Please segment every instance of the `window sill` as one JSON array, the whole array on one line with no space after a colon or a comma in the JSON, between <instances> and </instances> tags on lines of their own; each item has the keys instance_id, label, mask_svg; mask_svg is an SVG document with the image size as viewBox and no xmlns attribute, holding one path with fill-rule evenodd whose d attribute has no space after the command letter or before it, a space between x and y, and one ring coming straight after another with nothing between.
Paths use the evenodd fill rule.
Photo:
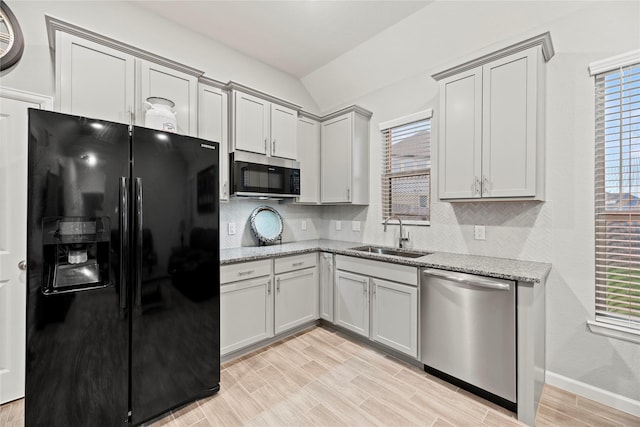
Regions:
<instances>
[{"instance_id":1,"label":"window sill","mask_svg":"<svg viewBox=\"0 0 640 427\"><path fill-rule=\"evenodd\" d=\"M588 328L592 333L622 340L638 344L640 344L640 330L633 329L606 323L589 320L586 322Z\"/></svg>"}]
</instances>

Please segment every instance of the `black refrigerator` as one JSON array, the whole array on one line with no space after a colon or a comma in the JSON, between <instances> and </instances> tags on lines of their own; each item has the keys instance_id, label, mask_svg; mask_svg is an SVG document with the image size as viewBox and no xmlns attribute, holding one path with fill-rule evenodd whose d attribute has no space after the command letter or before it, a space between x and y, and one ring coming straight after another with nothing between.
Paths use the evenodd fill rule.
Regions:
<instances>
[{"instance_id":1,"label":"black refrigerator","mask_svg":"<svg viewBox=\"0 0 640 427\"><path fill-rule=\"evenodd\" d=\"M219 311L219 194L218 143L156 130L34 109L29 109L28 162L27 318L25 426L99 426L138 425L194 400L218 392L220 377Z\"/></svg>"}]
</instances>

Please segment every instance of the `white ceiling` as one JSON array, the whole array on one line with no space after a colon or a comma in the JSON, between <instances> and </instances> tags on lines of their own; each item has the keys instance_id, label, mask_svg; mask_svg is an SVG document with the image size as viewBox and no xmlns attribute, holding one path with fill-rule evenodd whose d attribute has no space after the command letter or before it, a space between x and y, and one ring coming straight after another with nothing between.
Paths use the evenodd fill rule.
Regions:
<instances>
[{"instance_id":1,"label":"white ceiling","mask_svg":"<svg viewBox=\"0 0 640 427\"><path fill-rule=\"evenodd\" d=\"M271 0L251 1L136 1L137 5L198 32L300 79L429 4L431 0L406 1L402 0L389 1L337 0L333 1L303 0L275 1Z\"/></svg>"}]
</instances>

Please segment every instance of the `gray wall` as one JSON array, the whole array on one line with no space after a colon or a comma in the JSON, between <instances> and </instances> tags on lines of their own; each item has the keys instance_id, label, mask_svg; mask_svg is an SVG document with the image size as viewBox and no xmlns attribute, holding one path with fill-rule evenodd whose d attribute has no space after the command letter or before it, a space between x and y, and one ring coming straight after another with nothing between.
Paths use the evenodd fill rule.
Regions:
<instances>
[{"instance_id":1,"label":"gray wall","mask_svg":"<svg viewBox=\"0 0 640 427\"><path fill-rule=\"evenodd\" d=\"M547 202L542 203L440 203L434 193L431 227L409 227L413 246L419 248L550 262L554 265L547 284L547 380L577 392L605 398L608 393L617 394L609 402L627 401L625 408L633 407L640 414L640 345L592 334L584 323L594 318L594 211L593 207L594 129L594 83L587 70L590 62L640 48L640 2L437 2L417 12L398 24L302 79L322 110L355 103L374 112L371 127L371 205L361 213L343 208L324 209L324 223L350 214L365 216L362 237L365 242L395 243L397 228L384 233L380 221L380 148L378 123L429 108L434 108L434 142L437 137L439 102L436 82L428 76L436 68L503 40L517 39L550 30L557 55L547 64L546 155ZM486 224L486 241L474 241L473 224ZM340 238L346 234L329 227L325 237ZM434 165L433 191L437 189L437 171Z\"/></svg>"}]
</instances>

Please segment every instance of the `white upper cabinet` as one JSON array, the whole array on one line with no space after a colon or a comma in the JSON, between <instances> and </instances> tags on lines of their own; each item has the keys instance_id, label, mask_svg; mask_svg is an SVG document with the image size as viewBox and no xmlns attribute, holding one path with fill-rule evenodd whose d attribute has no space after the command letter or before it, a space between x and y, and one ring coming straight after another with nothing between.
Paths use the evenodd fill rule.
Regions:
<instances>
[{"instance_id":1,"label":"white upper cabinet","mask_svg":"<svg viewBox=\"0 0 640 427\"><path fill-rule=\"evenodd\" d=\"M270 135L269 123L270 117L270 103L260 98L240 92L234 92L234 123L235 149L263 154L267 154Z\"/></svg>"},{"instance_id":2,"label":"white upper cabinet","mask_svg":"<svg viewBox=\"0 0 640 427\"><path fill-rule=\"evenodd\" d=\"M537 96L538 91L536 73L539 60L539 49L533 48L521 53L489 63L482 68L483 82L483 139L482 155L483 177L483 197L536 197L536 181L537 107L538 103Z\"/></svg>"},{"instance_id":3,"label":"white upper cabinet","mask_svg":"<svg viewBox=\"0 0 640 427\"><path fill-rule=\"evenodd\" d=\"M466 200L470 199L493 200L544 200L544 63L554 55L549 32L522 42L485 55L456 67L447 69L433 75L440 85L440 103L438 163L439 198L445 200Z\"/></svg>"},{"instance_id":4,"label":"white upper cabinet","mask_svg":"<svg viewBox=\"0 0 640 427\"><path fill-rule=\"evenodd\" d=\"M229 197L229 170L228 141L228 92L220 88L207 83L211 80L202 78L198 90L198 137L208 140L218 142L220 148L219 153L220 193L219 191L220 200L228 201Z\"/></svg>"},{"instance_id":5,"label":"white upper cabinet","mask_svg":"<svg viewBox=\"0 0 640 427\"><path fill-rule=\"evenodd\" d=\"M296 160L297 144L297 110L278 104L254 95L235 90L233 90L233 137L235 150L247 151L270 156Z\"/></svg>"},{"instance_id":6,"label":"white upper cabinet","mask_svg":"<svg viewBox=\"0 0 640 427\"><path fill-rule=\"evenodd\" d=\"M197 136L197 78L202 72L65 22L46 16L50 45L55 48L56 64L56 105L60 112L129 124L145 125L145 102L148 97L161 97L174 101L177 124L177 133Z\"/></svg>"},{"instance_id":7,"label":"white upper cabinet","mask_svg":"<svg viewBox=\"0 0 640 427\"><path fill-rule=\"evenodd\" d=\"M134 106L134 79L135 61L133 56L88 40L65 33L59 32L56 39L56 102L57 110L64 113L79 115L111 121L130 124Z\"/></svg>"},{"instance_id":8,"label":"white upper cabinet","mask_svg":"<svg viewBox=\"0 0 640 427\"><path fill-rule=\"evenodd\" d=\"M136 123L141 126L145 126L145 112L147 107L145 103L148 97L161 97L171 100L176 105L173 109L176 115L177 133L186 135L197 136L197 90L198 82L197 77L149 61L136 59L138 74L139 101L137 110Z\"/></svg>"},{"instance_id":9,"label":"white upper cabinet","mask_svg":"<svg viewBox=\"0 0 640 427\"><path fill-rule=\"evenodd\" d=\"M298 116L297 111L283 106L271 103L271 155L291 159L297 159L297 132Z\"/></svg>"},{"instance_id":10,"label":"white upper cabinet","mask_svg":"<svg viewBox=\"0 0 640 427\"><path fill-rule=\"evenodd\" d=\"M301 203L319 204L320 198L320 124L317 120L306 117L299 117L298 122L297 153L301 171L300 182L300 196L297 201Z\"/></svg>"},{"instance_id":11,"label":"white upper cabinet","mask_svg":"<svg viewBox=\"0 0 640 427\"><path fill-rule=\"evenodd\" d=\"M440 83L441 110L440 123L439 168L440 198L471 198L479 196L479 190L481 171L481 162L482 112L482 76L480 70L475 69L452 77Z\"/></svg>"},{"instance_id":12,"label":"white upper cabinet","mask_svg":"<svg viewBox=\"0 0 640 427\"><path fill-rule=\"evenodd\" d=\"M347 114L322 123L321 140L321 200L323 203L344 202L349 202L351 199L351 163L352 149L351 145L352 131L352 123L353 119L352 114Z\"/></svg>"},{"instance_id":13,"label":"white upper cabinet","mask_svg":"<svg viewBox=\"0 0 640 427\"><path fill-rule=\"evenodd\" d=\"M369 204L369 120L372 113L355 106L329 115L321 124L321 147L320 164L321 202L329 204L336 203Z\"/></svg>"}]
</instances>

